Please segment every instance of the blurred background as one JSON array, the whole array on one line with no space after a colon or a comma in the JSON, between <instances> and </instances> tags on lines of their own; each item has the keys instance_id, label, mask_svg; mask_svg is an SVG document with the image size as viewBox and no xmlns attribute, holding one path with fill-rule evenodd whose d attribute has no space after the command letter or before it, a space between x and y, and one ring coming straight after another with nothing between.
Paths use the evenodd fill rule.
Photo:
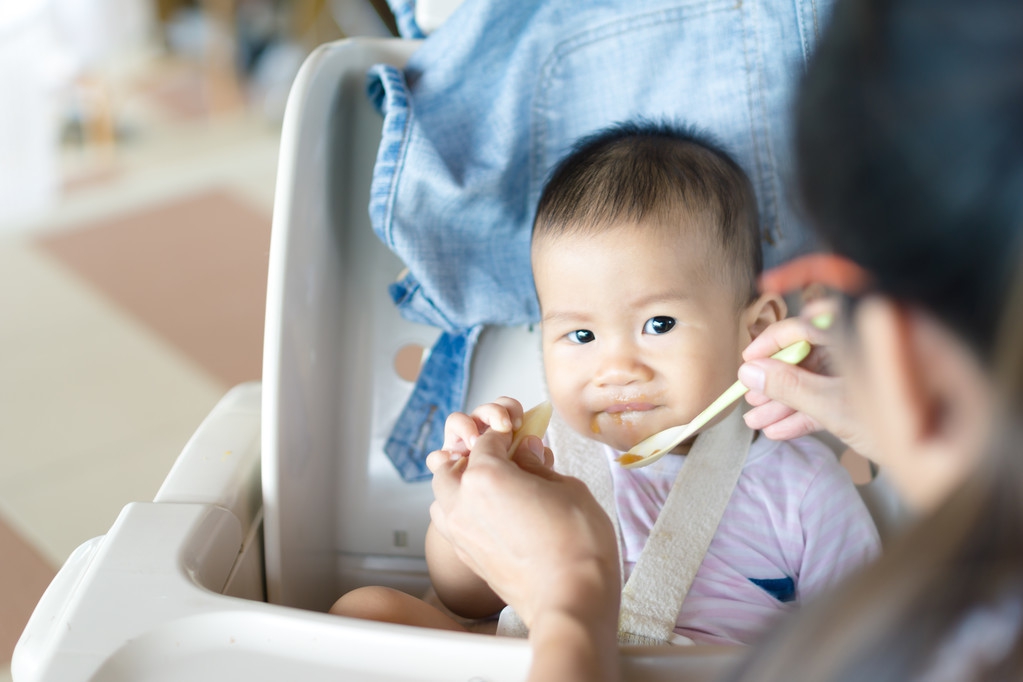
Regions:
<instances>
[{"instance_id":1,"label":"blurred background","mask_svg":"<svg viewBox=\"0 0 1023 682\"><path fill-rule=\"evenodd\" d=\"M289 86L305 56L320 43L353 35L394 36L394 20L383 0L0 0L0 615L0 682L8 681L11 652L34 605L60 565L78 544L107 530L126 502L151 499L187 439L219 398L234 384L260 378L267 258L280 126Z\"/></svg>"}]
</instances>

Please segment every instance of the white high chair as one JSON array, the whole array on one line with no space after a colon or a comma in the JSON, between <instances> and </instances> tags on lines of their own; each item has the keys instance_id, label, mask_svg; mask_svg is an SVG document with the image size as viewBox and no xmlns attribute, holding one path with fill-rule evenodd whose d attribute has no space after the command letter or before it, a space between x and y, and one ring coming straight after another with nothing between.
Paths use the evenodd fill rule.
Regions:
<instances>
[{"instance_id":1,"label":"white high chair","mask_svg":"<svg viewBox=\"0 0 1023 682\"><path fill-rule=\"evenodd\" d=\"M403 483L383 453L382 442L412 387L393 370L398 351L431 347L437 331L403 321L391 303L385 288L403 266L371 232L366 205L381 123L364 94L364 72L375 62L402 64L416 45L411 41L358 39L323 45L307 59L293 86L284 119L273 222L262 383L242 384L227 394L193 435L152 502L128 504L107 535L88 541L74 552L41 599L16 648L11 670L17 682L220 680L522 680L531 658L527 641L352 620L322 614L342 592L361 585L382 583L421 595L429 585L422 551L432 494L428 483ZM541 397L540 356L533 330L488 329L476 352L468 400L471 405L503 393L530 405ZM622 668L632 680L707 680L733 661L739 650L725 647L625 648Z\"/></svg>"}]
</instances>

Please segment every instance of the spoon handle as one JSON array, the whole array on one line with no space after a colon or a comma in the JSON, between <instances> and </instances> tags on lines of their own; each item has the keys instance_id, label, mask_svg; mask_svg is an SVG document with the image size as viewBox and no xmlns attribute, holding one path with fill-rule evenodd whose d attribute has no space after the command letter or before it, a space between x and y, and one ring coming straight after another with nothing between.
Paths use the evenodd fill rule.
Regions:
<instances>
[{"instance_id":1,"label":"spoon handle","mask_svg":"<svg viewBox=\"0 0 1023 682\"><path fill-rule=\"evenodd\" d=\"M789 345L769 357L794 365L799 363L809 355L811 348L809 341L802 340Z\"/></svg>"},{"instance_id":2,"label":"spoon handle","mask_svg":"<svg viewBox=\"0 0 1023 682\"><path fill-rule=\"evenodd\" d=\"M748 392L748 388L740 382L736 381L702 412L690 422L690 432L694 431L702 427L722 411L731 405Z\"/></svg>"},{"instance_id":3,"label":"spoon handle","mask_svg":"<svg viewBox=\"0 0 1023 682\"><path fill-rule=\"evenodd\" d=\"M690 422L690 432L701 428L723 410L731 405L748 392L748 388L738 380L727 389L702 412ZM798 341L773 354L771 358L795 365L807 357L811 348L810 344L806 341Z\"/></svg>"}]
</instances>

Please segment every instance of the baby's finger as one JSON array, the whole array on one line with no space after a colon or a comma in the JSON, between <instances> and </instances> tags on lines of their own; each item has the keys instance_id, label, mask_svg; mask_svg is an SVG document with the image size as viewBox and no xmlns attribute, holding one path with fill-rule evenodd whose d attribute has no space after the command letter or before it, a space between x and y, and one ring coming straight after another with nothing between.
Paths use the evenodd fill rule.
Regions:
<instances>
[{"instance_id":1,"label":"baby's finger","mask_svg":"<svg viewBox=\"0 0 1023 682\"><path fill-rule=\"evenodd\" d=\"M428 469L435 474L439 471L466 457L468 453L455 452L447 450L437 450L428 454L425 462Z\"/></svg>"},{"instance_id":2,"label":"baby's finger","mask_svg":"<svg viewBox=\"0 0 1023 682\"><path fill-rule=\"evenodd\" d=\"M481 432L488 427L502 433L510 433L516 428L514 410L510 410L508 405L500 401L507 401L512 399L498 399L498 401L482 405L475 409L472 414L477 423L477 427ZM518 422L521 426L521 406L518 410Z\"/></svg>"},{"instance_id":3,"label":"baby's finger","mask_svg":"<svg viewBox=\"0 0 1023 682\"><path fill-rule=\"evenodd\" d=\"M522 425L523 421L524 409L521 403L516 399L505 396L501 396L494 401L494 403L502 406L507 410L508 414L512 421L513 429L518 430Z\"/></svg>"},{"instance_id":4,"label":"baby's finger","mask_svg":"<svg viewBox=\"0 0 1023 682\"><path fill-rule=\"evenodd\" d=\"M474 445L481 431L476 420L469 415L459 412L455 412L448 417L445 423L445 435L442 450L457 453L468 453Z\"/></svg>"}]
</instances>

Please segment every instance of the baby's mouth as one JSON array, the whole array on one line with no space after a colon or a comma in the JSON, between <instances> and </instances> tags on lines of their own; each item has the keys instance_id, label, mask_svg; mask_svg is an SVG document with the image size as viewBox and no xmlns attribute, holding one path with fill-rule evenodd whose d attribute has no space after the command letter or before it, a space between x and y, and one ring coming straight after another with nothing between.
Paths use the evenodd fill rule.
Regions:
<instances>
[{"instance_id":1,"label":"baby's mouth","mask_svg":"<svg viewBox=\"0 0 1023 682\"><path fill-rule=\"evenodd\" d=\"M591 432L600 433L601 429L601 424L605 427L619 429L623 428L631 431L639 427L641 423L647 421L648 415L660 406L643 401L635 401L631 402L622 402L607 406L600 412L594 415L591 424Z\"/></svg>"},{"instance_id":2,"label":"baby's mouth","mask_svg":"<svg viewBox=\"0 0 1023 682\"><path fill-rule=\"evenodd\" d=\"M648 415L661 406L641 400L635 401L624 401L605 406L597 412L593 413L590 423L590 431L594 434L598 434L621 431L623 429L633 437L637 436L636 429L647 430L641 425L648 421Z\"/></svg>"},{"instance_id":3,"label":"baby's mouth","mask_svg":"<svg viewBox=\"0 0 1023 682\"><path fill-rule=\"evenodd\" d=\"M644 412L652 410L657 406L647 402L638 401L634 402L630 402L616 403L605 408L603 411L608 414L619 414L631 412Z\"/></svg>"}]
</instances>

